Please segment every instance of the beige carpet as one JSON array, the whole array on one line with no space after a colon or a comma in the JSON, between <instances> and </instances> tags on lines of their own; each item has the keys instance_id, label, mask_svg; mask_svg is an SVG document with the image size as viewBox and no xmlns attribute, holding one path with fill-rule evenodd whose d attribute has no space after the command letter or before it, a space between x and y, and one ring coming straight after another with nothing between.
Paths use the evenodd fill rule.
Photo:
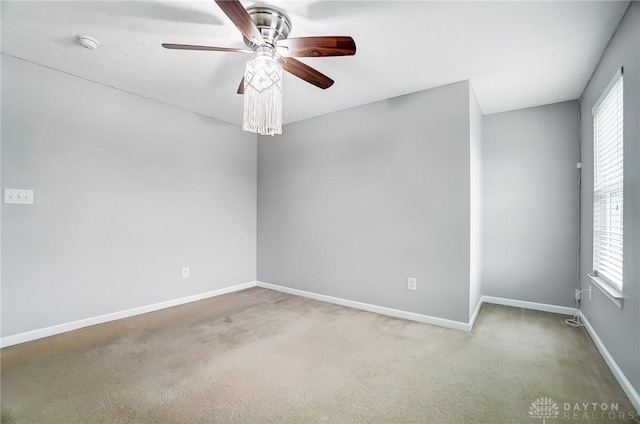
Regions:
<instances>
[{"instance_id":1,"label":"beige carpet","mask_svg":"<svg viewBox=\"0 0 640 424\"><path fill-rule=\"evenodd\" d=\"M544 396L555 401L559 415L546 419L546 423L581 423L638 422L627 418L631 405L584 330L566 327L559 315L484 304L472 334L396 319L258 288L248 290L3 349L1 367L2 422L14 423L302 423L306 422L431 423L542 423L543 419L530 417L531 403ZM576 403L619 404L614 420L598 409L566 417L565 402L574 409Z\"/></svg>"}]
</instances>

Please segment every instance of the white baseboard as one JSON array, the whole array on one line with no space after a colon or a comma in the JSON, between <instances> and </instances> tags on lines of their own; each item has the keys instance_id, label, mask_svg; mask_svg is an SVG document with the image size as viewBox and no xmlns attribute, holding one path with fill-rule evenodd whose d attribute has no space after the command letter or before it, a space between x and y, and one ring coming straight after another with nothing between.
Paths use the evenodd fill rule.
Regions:
<instances>
[{"instance_id":1,"label":"white baseboard","mask_svg":"<svg viewBox=\"0 0 640 424\"><path fill-rule=\"evenodd\" d=\"M469 323L431 316L375 305L334 297L305 291L263 282L254 281L247 283L241 284L181 298L84 319L17 334L0 338L0 347L6 347L87 327L171 307L221 295L257 286L291 294L390 316L468 332L471 331L483 303L492 303L558 313L573 314L574 309L550 305L486 296L482 297L470 319Z\"/></svg>"},{"instance_id":2,"label":"white baseboard","mask_svg":"<svg viewBox=\"0 0 640 424\"><path fill-rule=\"evenodd\" d=\"M511 299L489 296L482 296L481 303L489 303L508 306L554 313L566 315L575 315L576 308L567 307L547 304Z\"/></svg>"},{"instance_id":3,"label":"white baseboard","mask_svg":"<svg viewBox=\"0 0 640 424\"><path fill-rule=\"evenodd\" d=\"M579 313L580 318L584 324L587 331L599 351L620 385L625 393L628 397L636 410L640 415L640 394L636 391L617 364L592 326L581 310Z\"/></svg>"},{"instance_id":4,"label":"white baseboard","mask_svg":"<svg viewBox=\"0 0 640 424\"><path fill-rule=\"evenodd\" d=\"M473 313L470 318L469 325L472 330L483 303L482 297L481 297Z\"/></svg>"},{"instance_id":5,"label":"white baseboard","mask_svg":"<svg viewBox=\"0 0 640 424\"><path fill-rule=\"evenodd\" d=\"M256 286L295 295L344 306L390 316L439 326L469 332L472 326L468 323L441 318L410 312L370 304L329 296L273 284L258 281Z\"/></svg>"},{"instance_id":6,"label":"white baseboard","mask_svg":"<svg viewBox=\"0 0 640 424\"><path fill-rule=\"evenodd\" d=\"M90 326L159 310L225 294L253 287L255 287L257 282L253 282L245 283L180 298L126 310L88 318L66 323L35 330L4 337L0 339L0 347L6 347L42 338L71 331Z\"/></svg>"}]
</instances>

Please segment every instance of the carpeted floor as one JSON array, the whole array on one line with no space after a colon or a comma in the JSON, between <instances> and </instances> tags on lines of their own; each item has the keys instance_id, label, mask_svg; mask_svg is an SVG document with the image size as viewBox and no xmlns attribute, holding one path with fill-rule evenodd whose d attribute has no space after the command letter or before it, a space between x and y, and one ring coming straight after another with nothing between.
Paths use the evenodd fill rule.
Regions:
<instances>
[{"instance_id":1,"label":"carpeted floor","mask_svg":"<svg viewBox=\"0 0 640 424\"><path fill-rule=\"evenodd\" d=\"M633 408L584 330L563 325L565 316L485 304L471 334L388 317L259 288L252 289L76 331L3 349L1 367L2 423L303 423L307 422L428 423L542 423L544 414L547 423L638 423L628 417ZM542 398L550 398L558 408L537 411L538 417L531 417L532 404ZM613 420L611 413L612 403L618 405ZM582 403L598 403L586 407Z\"/></svg>"}]
</instances>

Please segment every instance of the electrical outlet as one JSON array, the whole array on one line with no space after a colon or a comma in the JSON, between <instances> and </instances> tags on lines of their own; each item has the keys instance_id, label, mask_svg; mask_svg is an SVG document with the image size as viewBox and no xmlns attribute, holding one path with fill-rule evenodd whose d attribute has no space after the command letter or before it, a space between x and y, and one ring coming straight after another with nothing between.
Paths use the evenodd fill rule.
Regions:
<instances>
[{"instance_id":1,"label":"electrical outlet","mask_svg":"<svg viewBox=\"0 0 640 424\"><path fill-rule=\"evenodd\" d=\"M182 267L182 277L184 278L188 278L189 276L189 269L188 267L184 267L183 269Z\"/></svg>"},{"instance_id":2,"label":"electrical outlet","mask_svg":"<svg viewBox=\"0 0 640 424\"><path fill-rule=\"evenodd\" d=\"M592 287L591 285L586 289L582 290L578 289L575 289L575 291L574 296L576 300L581 300L582 291L583 292L588 292L589 298L590 301L592 298Z\"/></svg>"},{"instance_id":3,"label":"electrical outlet","mask_svg":"<svg viewBox=\"0 0 640 424\"><path fill-rule=\"evenodd\" d=\"M409 277L408 280L408 287L407 285L408 290L417 290L417 279L415 278Z\"/></svg>"}]
</instances>

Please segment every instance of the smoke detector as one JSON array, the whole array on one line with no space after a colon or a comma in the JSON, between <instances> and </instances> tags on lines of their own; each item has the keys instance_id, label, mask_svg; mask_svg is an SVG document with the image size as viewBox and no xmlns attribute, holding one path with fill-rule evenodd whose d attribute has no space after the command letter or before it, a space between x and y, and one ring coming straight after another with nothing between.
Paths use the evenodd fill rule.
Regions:
<instances>
[{"instance_id":1,"label":"smoke detector","mask_svg":"<svg viewBox=\"0 0 640 424\"><path fill-rule=\"evenodd\" d=\"M97 49L97 48L99 44L96 40L91 37L87 36L79 35L76 38L79 44L88 49L93 50Z\"/></svg>"}]
</instances>

